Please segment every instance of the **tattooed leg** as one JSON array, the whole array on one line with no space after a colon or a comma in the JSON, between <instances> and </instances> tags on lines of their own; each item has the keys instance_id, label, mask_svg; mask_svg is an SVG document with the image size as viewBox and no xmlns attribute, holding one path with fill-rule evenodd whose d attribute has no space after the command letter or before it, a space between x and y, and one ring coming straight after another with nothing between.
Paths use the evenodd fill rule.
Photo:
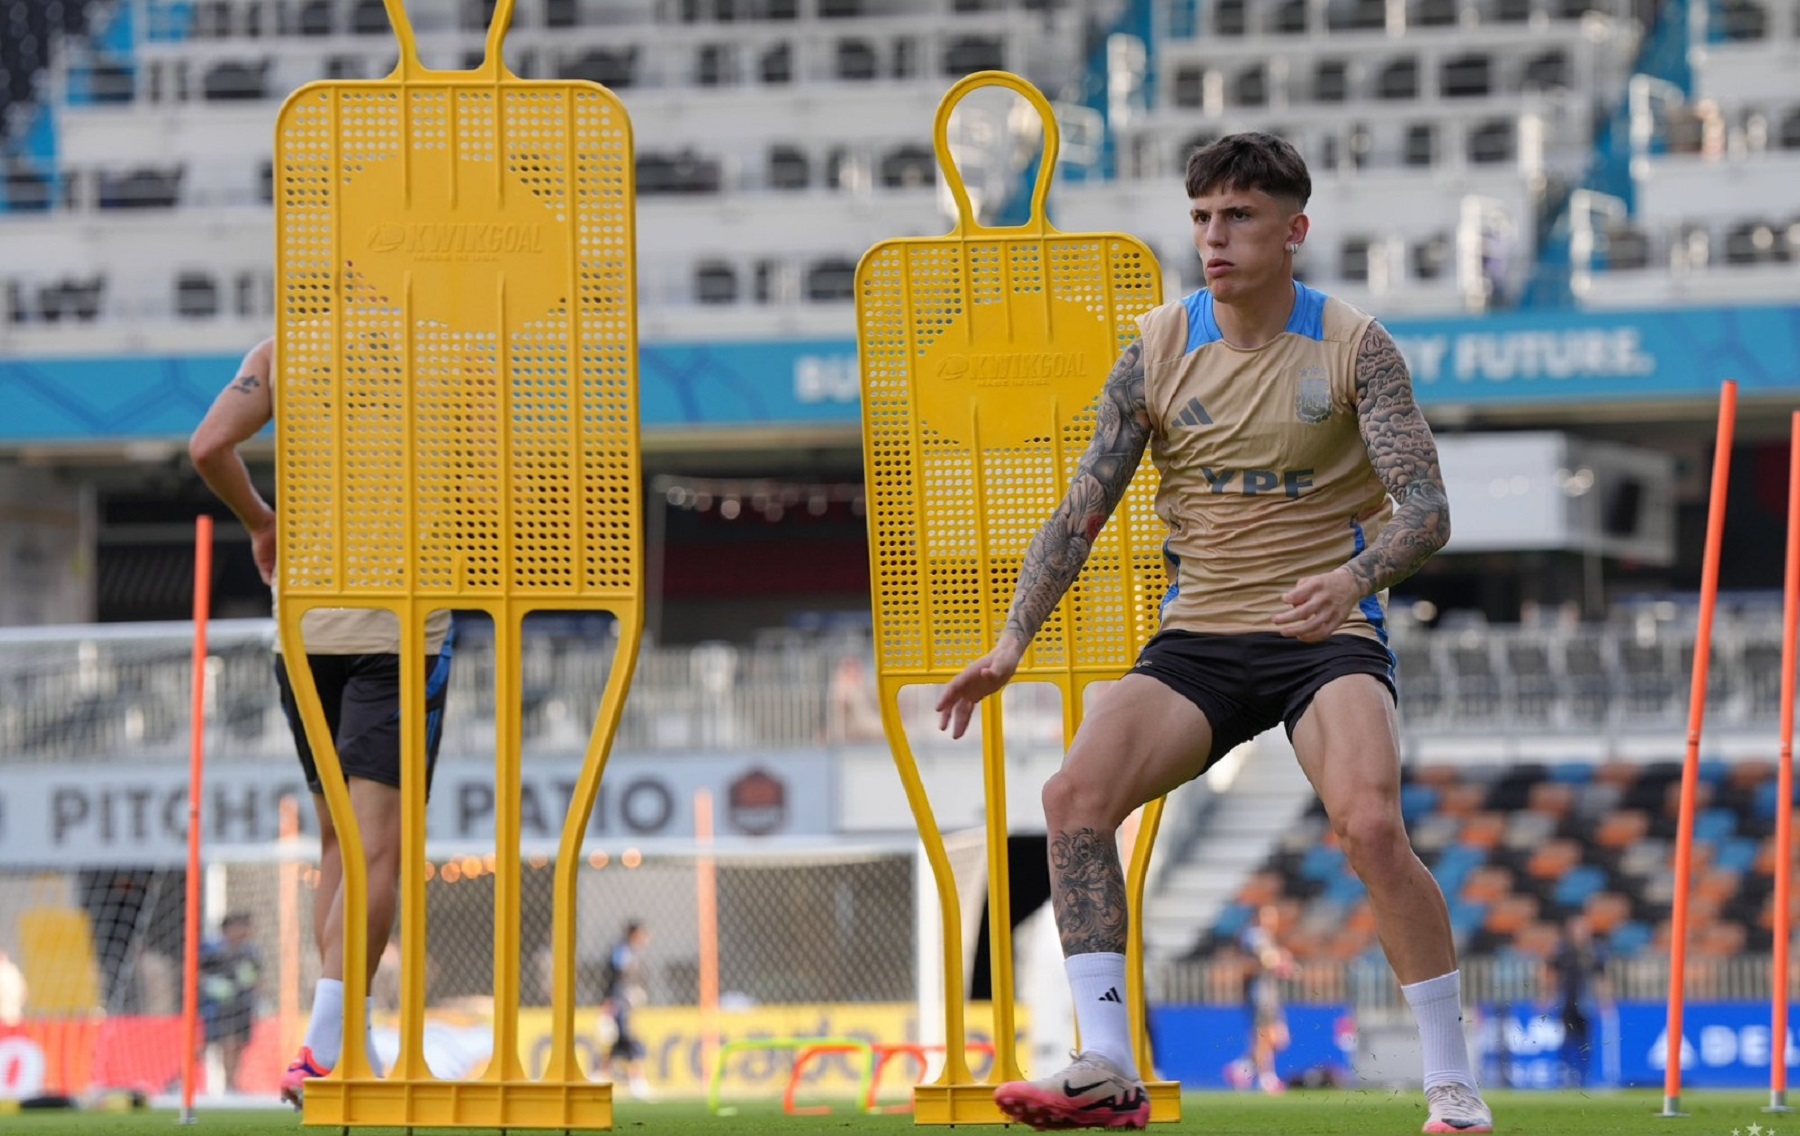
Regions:
<instances>
[{"instance_id":1,"label":"tattooed leg","mask_svg":"<svg viewBox=\"0 0 1800 1136\"><path fill-rule=\"evenodd\" d=\"M1072 831L1053 832L1050 842L1052 902L1065 957L1096 952L1126 953L1128 914L1123 873L1118 855L1115 832L1082 828Z\"/></svg>"}]
</instances>

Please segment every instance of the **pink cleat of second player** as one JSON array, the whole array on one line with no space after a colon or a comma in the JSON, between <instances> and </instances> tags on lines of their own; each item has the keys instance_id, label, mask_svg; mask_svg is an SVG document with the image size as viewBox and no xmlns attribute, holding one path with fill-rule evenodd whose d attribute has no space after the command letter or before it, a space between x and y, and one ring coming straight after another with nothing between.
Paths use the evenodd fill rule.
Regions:
<instances>
[{"instance_id":1,"label":"pink cleat of second player","mask_svg":"<svg viewBox=\"0 0 1800 1136\"><path fill-rule=\"evenodd\" d=\"M304 1082L310 1078L319 1078L328 1075L330 1070L319 1067L309 1047L303 1046L298 1057L290 1064L280 1079L280 1099L299 1111L303 1108Z\"/></svg>"},{"instance_id":2,"label":"pink cleat of second player","mask_svg":"<svg viewBox=\"0 0 1800 1136\"><path fill-rule=\"evenodd\" d=\"M1148 1125L1150 1114L1149 1097L1142 1081L1125 1073L1108 1059L1094 1052L1081 1052L1064 1070L1040 1080L1007 1082L995 1091L996 1104L1009 1116L1040 1131L1087 1127L1143 1129Z\"/></svg>"}]
</instances>

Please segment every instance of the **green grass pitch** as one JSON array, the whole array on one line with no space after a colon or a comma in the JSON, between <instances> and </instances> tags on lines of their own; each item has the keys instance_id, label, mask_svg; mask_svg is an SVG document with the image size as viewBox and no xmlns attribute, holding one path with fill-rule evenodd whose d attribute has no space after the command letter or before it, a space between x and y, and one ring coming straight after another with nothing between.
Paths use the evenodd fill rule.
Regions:
<instances>
[{"instance_id":1,"label":"green grass pitch","mask_svg":"<svg viewBox=\"0 0 1800 1136\"><path fill-rule=\"evenodd\" d=\"M1660 1120L1661 1092L1647 1090L1585 1094L1570 1092L1492 1093L1499 1133L1526 1136L1800 1136L1800 1113L1777 1117L1763 1113L1767 1092L1698 1092L1682 1098L1687 1118ZM1187 1094L1181 1123L1152 1125L1151 1132L1241 1136L1406 1136L1418 1132L1425 1115L1421 1094L1353 1090L1294 1092L1278 1099L1249 1094ZM807 1134L899 1133L916 1129L908 1115L867 1116L845 1111L840 1104L829 1116L784 1116L776 1103L743 1105L734 1116L713 1116L698 1102L641 1103L625 1101L616 1106L614 1132L645 1135L796 1136ZM158 1111L127 1114L17 1114L0 1119L0 1136L177 1136L213 1133L234 1136L298 1136L302 1133L335 1133L333 1128L303 1129L296 1114L285 1111L201 1111L194 1127L181 1127L174 1112ZM492 1130L413 1129L413 1136L463 1136ZM362 1127L351 1132L368 1136L401 1136L407 1129ZM981 1132L989 1126L964 1126L964 1131Z\"/></svg>"}]
</instances>

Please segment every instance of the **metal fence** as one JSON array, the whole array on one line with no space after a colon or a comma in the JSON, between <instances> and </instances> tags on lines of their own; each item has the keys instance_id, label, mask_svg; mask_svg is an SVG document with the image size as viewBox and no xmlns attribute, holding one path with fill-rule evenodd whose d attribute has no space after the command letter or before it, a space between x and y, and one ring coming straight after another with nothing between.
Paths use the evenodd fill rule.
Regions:
<instances>
[{"instance_id":1,"label":"metal fence","mask_svg":"<svg viewBox=\"0 0 1800 1136\"><path fill-rule=\"evenodd\" d=\"M1546 629L1499 625L1445 630L1398 625L1391 643L1399 664L1403 729L1412 738L1442 735L1554 737L1679 726L1685 720L1694 646L1693 627L1680 619L1649 618ZM618 752L707 751L825 746L881 740L867 639L772 631L753 643L643 648L614 748ZM182 753L188 728L191 627L178 623L0 631L0 754L17 761L56 761L132 752L141 757ZM529 629L522 658L525 750L578 750L585 741L613 663L615 644L607 623ZM287 753L291 745L273 693L270 622L247 620L216 623L211 638L209 712L216 760L260 759ZM1751 615L1724 619L1715 634L1709 693L1709 727L1772 726L1777 718L1780 677L1779 620ZM491 638L479 622L459 622L444 753L491 751L494 720L494 658ZM1009 737L1059 738L1062 718L1056 700L1027 697L1010 714ZM902 706L913 737L930 738L929 697L921 695Z\"/></svg>"}]
</instances>

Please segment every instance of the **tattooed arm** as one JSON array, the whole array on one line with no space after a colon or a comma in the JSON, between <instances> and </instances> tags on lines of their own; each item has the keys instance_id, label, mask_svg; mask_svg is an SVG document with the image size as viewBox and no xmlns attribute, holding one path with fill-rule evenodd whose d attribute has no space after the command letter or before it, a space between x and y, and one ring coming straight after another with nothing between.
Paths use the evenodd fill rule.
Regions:
<instances>
[{"instance_id":1,"label":"tattooed arm","mask_svg":"<svg viewBox=\"0 0 1800 1136\"><path fill-rule=\"evenodd\" d=\"M1358 351L1356 381L1359 429L1375 472L1397 504L1396 513L1371 544L1341 568L1327 574L1303 579L1284 597L1293 607L1274 618L1283 634L1311 642L1323 640L1336 630L1363 597L1373 595L1411 576L1450 539L1450 521L1447 500L1432 434L1414 398L1409 371L1396 345L1380 323L1370 323Z\"/></svg>"},{"instance_id":2,"label":"tattooed arm","mask_svg":"<svg viewBox=\"0 0 1800 1136\"><path fill-rule=\"evenodd\" d=\"M190 439L189 452L194 466L209 488L232 510L251 535L253 556L266 584L271 580L275 561L275 513L256 488L237 447L263 429L273 417L270 377L272 370L273 340L264 340L245 357L235 378L218 396Z\"/></svg>"},{"instance_id":3,"label":"tattooed arm","mask_svg":"<svg viewBox=\"0 0 1800 1136\"><path fill-rule=\"evenodd\" d=\"M1110 373L1101 394L1093 437L1078 466L1068 493L1028 547L1002 634L994 650L972 663L948 684L938 704L940 729L948 726L955 737L962 736L976 704L1009 681L1025 649L1078 576L1102 527L1119 503L1137 469L1150 436L1150 423L1144 390L1143 347L1140 339L1127 348Z\"/></svg>"}]
</instances>

